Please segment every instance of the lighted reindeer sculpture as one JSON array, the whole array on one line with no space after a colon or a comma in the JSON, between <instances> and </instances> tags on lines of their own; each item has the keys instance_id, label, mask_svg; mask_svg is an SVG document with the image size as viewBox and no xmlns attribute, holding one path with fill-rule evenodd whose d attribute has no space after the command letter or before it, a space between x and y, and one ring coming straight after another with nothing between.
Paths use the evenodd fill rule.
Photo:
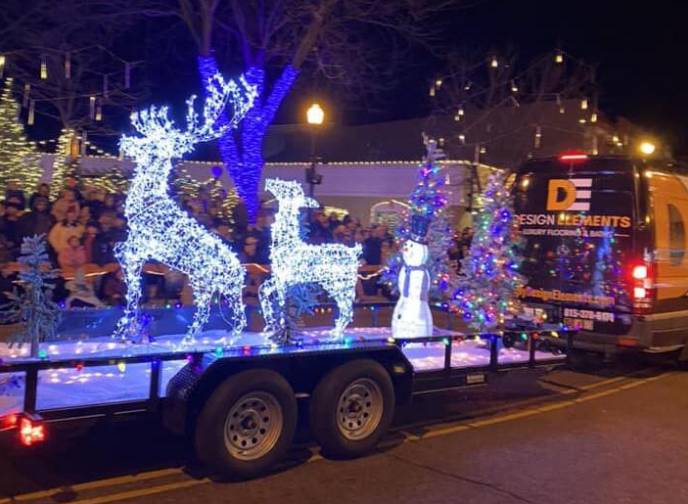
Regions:
<instances>
[{"instance_id":1,"label":"lighted reindeer sculpture","mask_svg":"<svg viewBox=\"0 0 688 504\"><path fill-rule=\"evenodd\" d=\"M151 108L132 114L132 124L141 136L124 136L120 143L122 151L136 160L136 167L125 205L129 231L126 241L118 245L115 252L122 268L127 288L127 305L117 327L117 334L123 338L135 333L138 327L141 289L141 268L146 261L153 260L187 274L194 296L197 309L184 341L190 343L208 320L213 293L217 293L226 300L232 313L231 330L235 333L241 332L246 324L242 295L244 271L236 254L224 243L181 209L168 193L168 179L173 168L172 160L192 151L196 143L212 140L235 128L253 104L256 95L255 87L249 86L242 77L240 85L217 74L207 80L202 125L194 108L195 96L187 100L187 124L185 129L178 129L168 115L168 108ZM232 104L233 116L217 123L228 102Z\"/></svg>"},{"instance_id":2,"label":"lighted reindeer sculpture","mask_svg":"<svg viewBox=\"0 0 688 504\"><path fill-rule=\"evenodd\" d=\"M334 336L341 336L344 329L353 319L353 309L361 245L350 247L338 244L313 245L304 242L300 234L299 212L301 208L314 208L319 206L314 199L306 197L300 184L296 182L276 179L266 179L266 189L276 197L279 206L274 223L271 227L271 275L262 285L260 291L261 304L266 323L266 331L274 332L284 323L283 319L287 292L292 286L310 283L319 284L337 304L338 314L333 331Z\"/></svg>"}]
</instances>

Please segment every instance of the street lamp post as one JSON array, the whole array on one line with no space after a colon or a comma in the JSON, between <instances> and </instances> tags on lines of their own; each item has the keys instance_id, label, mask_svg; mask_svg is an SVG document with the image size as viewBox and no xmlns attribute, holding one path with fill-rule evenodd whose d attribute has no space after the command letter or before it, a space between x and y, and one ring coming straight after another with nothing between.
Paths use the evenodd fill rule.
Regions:
<instances>
[{"instance_id":1,"label":"street lamp post","mask_svg":"<svg viewBox=\"0 0 688 504\"><path fill-rule=\"evenodd\" d=\"M307 121L311 128L310 165L306 170L306 179L309 185L309 196L314 197L314 186L321 183L323 177L316 172L316 168L318 160L316 156L316 140L318 127L322 125L324 121L324 111L320 105L316 102L311 105L307 112Z\"/></svg>"}]
</instances>

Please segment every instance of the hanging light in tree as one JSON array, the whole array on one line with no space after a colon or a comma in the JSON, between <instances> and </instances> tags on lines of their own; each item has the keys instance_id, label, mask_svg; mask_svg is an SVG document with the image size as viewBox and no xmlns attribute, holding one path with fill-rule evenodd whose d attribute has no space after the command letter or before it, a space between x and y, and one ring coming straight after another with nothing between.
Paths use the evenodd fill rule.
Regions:
<instances>
[{"instance_id":1,"label":"hanging light in tree","mask_svg":"<svg viewBox=\"0 0 688 504\"><path fill-rule=\"evenodd\" d=\"M494 69L498 68L499 66L499 62L496 56L492 56L490 63L490 67Z\"/></svg>"},{"instance_id":2,"label":"hanging light in tree","mask_svg":"<svg viewBox=\"0 0 688 504\"><path fill-rule=\"evenodd\" d=\"M29 105L28 113L27 122L28 125L32 125L34 124L35 114L35 100L30 100Z\"/></svg>"},{"instance_id":3,"label":"hanging light in tree","mask_svg":"<svg viewBox=\"0 0 688 504\"><path fill-rule=\"evenodd\" d=\"M583 110L587 110L589 105L588 100L587 98L583 98L581 101L581 109Z\"/></svg>"},{"instance_id":4,"label":"hanging light in tree","mask_svg":"<svg viewBox=\"0 0 688 504\"><path fill-rule=\"evenodd\" d=\"M556 64L562 64L564 60L564 57L562 52L561 51L557 51L554 59Z\"/></svg>"},{"instance_id":5,"label":"hanging light in tree","mask_svg":"<svg viewBox=\"0 0 688 504\"><path fill-rule=\"evenodd\" d=\"M434 85L433 84L430 88L429 92L429 96L431 97L435 97L436 91L436 89Z\"/></svg>"},{"instance_id":6,"label":"hanging light in tree","mask_svg":"<svg viewBox=\"0 0 688 504\"><path fill-rule=\"evenodd\" d=\"M131 64L128 62L125 63L124 76L124 86L125 90L130 88L131 80Z\"/></svg>"},{"instance_id":7,"label":"hanging light in tree","mask_svg":"<svg viewBox=\"0 0 688 504\"><path fill-rule=\"evenodd\" d=\"M464 89L466 91L470 91L470 90L472 86L472 82L470 81L469 81L465 84Z\"/></svg>"},{"instance_id":8,"label":"hanging light in tree","mask_svg":"<svg viewBox=\"0 0 688 504\"><path fill-rule=\"evenodd\" d=\"M95 116L95 120L99 122L102 120L102 105L101 101L98 101L96 108Z\"/></svg>"},{"instance_id":9,"label":"hanging light in tree","mask_svg":"<svg viewBox=\"0 0 688 504\"><path fill-rule=\"evenodd\" d=\"M67 51L65 54L64 69L65 75L65 79L71 79L71 52Z\"/></svg>"},{"instance_id":10,"label":"hanging light in tree","mask_svg":"<svg viewBox=\"0 0 688 504\"><path fill-rule=\"evenodd\" d=\"M26 108L29 104L31 85L27 83L25 83L23 91L23 95L22 106Z\"/></svg>"},{"instance_id":11,"label":"hanging light in tree","mask_svg":"<svg viewBox=\"0 0 688 504\"><path fill-rule=\"evenodd\" d=\"M590 122L592 123L596 123L598 119L598 116L596 112L593 112L591 115Z\"/></svg>"},{"instance_id":12,"label":"hanging light in tree","mask_svg":"<svg viewBox=\"0 0 688 504\"><path fill-rule=\"evenodd\" d=\"M511 82L511 91L514 93L516 93L520 90L513 79Z\"/></svg>"},{"instance_id":13,"label":"hanging light in tree","mask_svg":"<svg viewBox=\"0 0 688 504\"><path fill-rule=\"evenodd\" d=\"M91 119L95 118L96 98L93 94L89 98L89 115Z\"/></svg>"},{"instance_id":14,"label":"hanging light in tree","mask_svg":"<svg viewBox=\"0 0 688 504\"><path fill-rule=\"evenodd\" d=\"M86 154L86 148L89 144L88 139L88 134L86 130L83 130L81 138L80 151L80 153L82 156Z\"/></svg>"},{"instance_id":15,"label":"hanging light in tree","mask_svg":"<svg viewBox=\"0 0 688 504\"><path fill-rule=\"evenodd\" d=\"M459 134L458 137L461 142L461 143L465 145L466 141L466 138L464 134Z\"/></svg>"},{"instance_id":16,"label":"hanging light in tree","mask_svg":"<svg viewBox=\"0 0 688 504\"><path fill-rule=\"evenodd\" d=\"M0 54L0 78L3 78L4 76L4 71L6 63L6 57L4 54Z\"/></svg>"},{"instance_id":17,"label":"hanging light in tree","mask_svg":"<svg viewBox=\"0 0 688 504\"><path fill-rule=\"evenodd\" d=\"M556 102L559 108L559 112L560 114L564 114L565 112L565 108L562 102L561 97L558 93L556 96Z\"/></svg>"},{"instance_id":18,"label":"hanging light in tree","mask_svg":"<svg viewBox=\"0 0 688 504\"><path fill-rule=\"evenodd\" d=\"M40 69L40 79L45 81L48 77L48 73L46 57L45 56L41 56Z\"/></svg>"},{"instance_id":19,"label":"hanging light in tree","mask_svg":"<svg viewBox=\"0 0 688 504\"><path fill-rule=\"evenodd\" d=\"M442 85L443 83L442 79L437 79L435 82L435 87L439 89Z\"/></svg>"},{"instance_id":20,"label":"hanging light in tree","mask_svg":"<svg viewBox=\"0 0 688 504\"><path fill-rule=\"evenodd\" d=\"M541 128L542 127L538 125L536 128L534 143L534 147L535 149L539 149L541 145L542 132Z\"/></svg>"}]
</instances>

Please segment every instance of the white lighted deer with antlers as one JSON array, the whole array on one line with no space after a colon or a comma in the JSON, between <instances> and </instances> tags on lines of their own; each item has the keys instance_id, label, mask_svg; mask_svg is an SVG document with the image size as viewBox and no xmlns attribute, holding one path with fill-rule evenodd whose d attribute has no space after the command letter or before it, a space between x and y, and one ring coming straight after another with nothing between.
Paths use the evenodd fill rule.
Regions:
<instances>
[{"instance_id":1,"label":"white lighted deer with antlers","mask_svg":"<svg viewBox=\"0 0 688 504\"><path fill-rule=\"evenodd\" d=\"M267 331L274 332L284 324L284 312L287 292L292 286L310 283L320 285L337 304L338 314L333 331L334 336L342 336L344 328L353 320L353 308L361 248L360 244L350 247L339 244L330 244L316 245L306 243L302 240L300 232L299 212L301 208L314 208L320 206L314 199L306 197L300 184L296 182L276 179L266 179L266 190L275 196L279 204L274 223L271 227L271 276L262 284L260 292L261 305L265 319Z\"/></svg>"},{"instance_id":2,"label":"white lighted deer with antlers","mask_svg":"<svg viewBox=\"0 0 688 504\"><path fill-rule=\"evenodd\" d=\"M185 341L190 342L208 320L212 297L215 292L226 299L232 313L231 328L234 333L240 333L246 324L242 295L244 271L236 254L224 243L181 209L168 193L168 179L173 167L172 160L192 151L196 143L212 140L235 128L253 104L256 94L255 87L248 85L242 77L240 85L217 74L207 80L202 125L194 108L195 96L187 100L187 124L185 129L178 129L168 115L167 107L157 108L153 106L132 115L132 124L141 136L124 136L120 143L123 153L134 158L136 163L133 179L127 195L125 210L129 231L126 241L118 245L115 252L122 268L127 288L127 304L116 332L124 338L138 327L141 288L141 268L146 261L154 260L186 274L194 294L196 309L192 323L188 329ZM229 101L233 106L233 116L224 121L217 122Z\"/></svg>"}]
</instances>

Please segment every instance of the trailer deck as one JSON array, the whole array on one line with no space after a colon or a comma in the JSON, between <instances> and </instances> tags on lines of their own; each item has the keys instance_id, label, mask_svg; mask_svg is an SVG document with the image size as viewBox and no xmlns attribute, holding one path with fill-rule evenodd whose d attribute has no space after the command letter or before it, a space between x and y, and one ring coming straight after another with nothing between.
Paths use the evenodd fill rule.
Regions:
<instances>
[{"instance_id":1,"label":"trailer deck","mask_svg":"<svg viewBox=\"0 0 688 504\"><path fill-rule=\"evenodd\" d=\"M500 337L460 333L436 328L434 336L410 339L393 339L389 328L350 328L342 340L324 339L330 335L326 329L311 329L296 343L285 346L266 344L264 336L259 333L247 333L238 338L226 338L216 332L207 334L193 345L184 345L180 336L161 337L148 344L129 344L107 338L97 338L86 341L60 341L45 346L46 356L39 360L26 358L16 349L0 348L0 417L8 417L19 413L38 414L47 422L156 411L171 379L183 368L188 365L205 369L215 360L231 361L284 358L297 355L305 356L370 351L400 350L410 365L413 375L413 393L431 392L438 389L484 383L489 372L517 368L554 365L564 361L566 354L542 351L537 348L540 334L536 332L514 333L522 348L503 348Z\"/></svg>"}]
</instances>

